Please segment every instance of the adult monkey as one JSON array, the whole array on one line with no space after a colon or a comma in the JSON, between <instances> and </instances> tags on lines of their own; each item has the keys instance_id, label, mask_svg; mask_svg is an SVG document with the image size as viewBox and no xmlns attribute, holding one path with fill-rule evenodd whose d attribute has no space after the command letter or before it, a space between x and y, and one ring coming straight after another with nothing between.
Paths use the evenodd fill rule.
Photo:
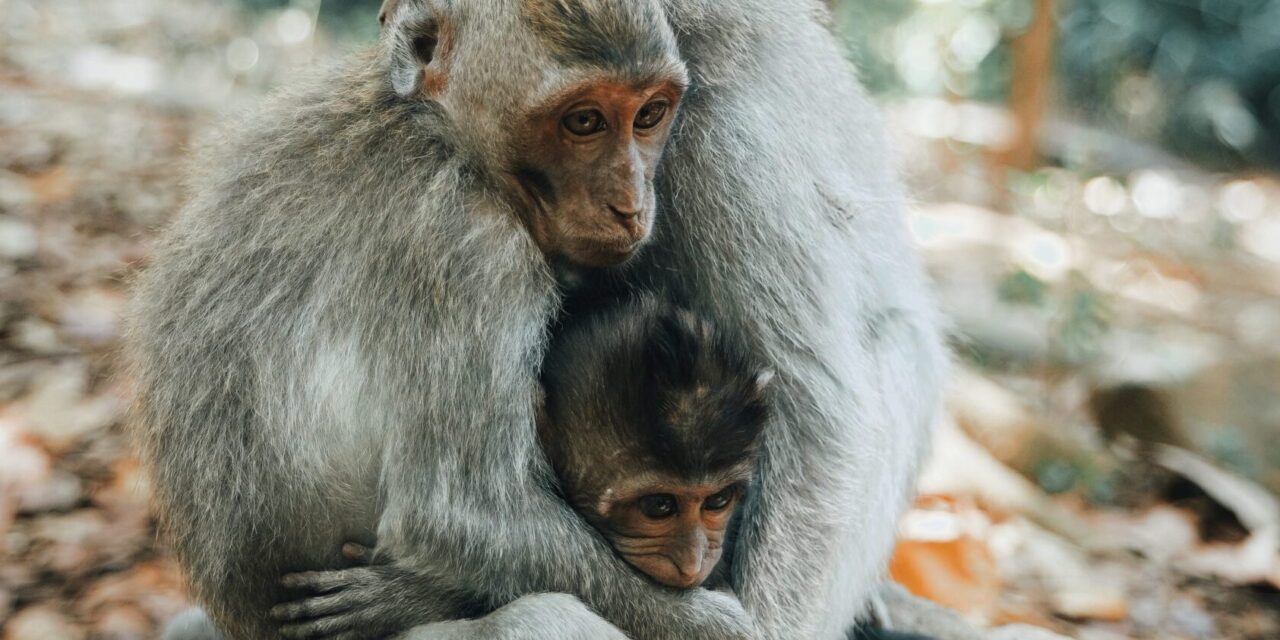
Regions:
<instances>
[{"instance_id":1,"label":"adult monkey","mask_svg":"<svg viewBox=\"0 0 1280 640\"><path fill-rule=\"evenodd\" d=\"M642 636L668 631L686 637L747 636L751 628L732 599L703 592L675 594L656 590L624 566L548 488L532 430L532 405L544 328L556 308L555 286L543 254L588 266L613 263L627 256L648 231L654 199L649 181L686 76L656 3L508 2L407 5L392 23L390 59L353 65L248 126L206 164L213 170L140 283L135 334L145 457L154 472L161 514L185 568L221 626L236 637L270 637L276 632L265 611L279 597L278 574L296 568L336 565L339 542L373 534L401 561L387 568L387 603L403 592L432 592L442 603L433 616L396 618L394 609L360 629L369 632L459 615L447 605L479 597L499 606L531 592L587 590L595 607ZM582 610L583 626L597 629L603 622ZM457 585L432 574L466 578Z\"/></svg>"},{"instance_id":2,"label":"adult monkey","mask_svg":"<svg viewBox=\"0 0 1280 640\"><path fill-rule=\"evenodd\" d=\"M825 4L819 0L663 0L691 78L656 184L663 213L650 248L626 267L631 277L677 293L689 308L751 344L774 373L769 400L777 421L766 428L758 477L744 504L743 526L734 550L731 583L763 638L839 638L878 586L892 546L896 522L910 494L940 403L948 362L931 294L902 224L903 196L877 115L830 32ZM876 591L895 628L941 640L1066 640L1043 629L1016 624L989 631L973 628L958 615L889 583ZM909 638L877 630L866 637Z\"/></svg>"},{"instance_id":3,"label":"adult monkey","mask_svg":"<svg viewBox=\"0 0 1280 640\"><path fill-rule=\"evenodd\" d=\"M231 638L275 638L279 631L267 611L286 597L278 585L282 572L340 566L343 541L377 539L399 562L379 568L388 604L408 593L431 593L435 608L394 608L359 629L372 635L464 615L468 600L504 606L481 627L447 624L453 635L487 637L508 619L528 627L530 610L558 618L540 634L559 639L566 625L587 638L618 632L567 595L523 597L530 593L587 591L594 607L642 637L677 628L686 637L748 636L751 627L734 599L707 592L663 592L632 570L551 489L551 475L535 439L534 410L545 330L557 311L559 293L546 256L576 264L607 265L625 259L648 234L654 212L652 177L687 77L657 1L486 0L406 3L391 21L383 55L363 58L282 99L205 158L195 195L138 283L132 339L139 387L139 427L164 527L203 604Z\"/></svg>"},{"instance_id":4,"label":"adult monkey","mask_svg":"<svg viewBox=\"0 0 1280 640\"><path fill-rule=\"evenodd\" d=\"M876 582L933 413L943 359L931 306L898 219L900 196L873 123L853 115L871 113L812 3L800 0L670 0L665 7L694 81L658 191L668 218L657 247L630 266L631 277L663 286L749 344L778 371L779 423L765 440L758 495L750 501L732 578L749 616L712 594L655 590L631 572L540 486L531 408L543 328L556 307L554 285L532 244L488 184L490 166L444 153L440 145L489 159L504 135L464 137L410 127L438 110L418 99L417 87L449 92L478 86L405 63L432 41L411 30L443 17L436 43L462 60L500 59L506 72L486 75L484 98L464 104L492 124L541 77L549 55L522 40L516 2L403 2L388 20L393 62L361 68L257 124L211 163L217 166L143 283L135 331L147 458L178 553L215 615L236 637L268 637L274 629L264 616L281 570L338 565L337 544L373 534L405 570L395 591L473 589L498 605L540 590L575 592L634 637L838 637ZM646 2L528 0L527 5L564 8L587 21L606 14L653 17ZM620 33L607 30L589 46L567 48L568 58L600 62ZM468 578L466 585L413 577L424 569ZM600 624L583 610L567 613L563 620ZM388 66L400 97L382 89ZM593 32L576 23L557 37Z\"/></svg>"},{"instance_id":5,"label":"adult monkey","mask_svg":"<svg viewBox=\"0 0 1280 640\"><path fill-rule=\"evenodd\" d=\"M733 559L732 585L763 638L837 638L844 631L877 586L892 545L897 520L907 500L939 407L946 362L935 308L902 221L903 197L876 113L827 27L825 8L815 0L663 0L692 79L656 182L663 214L651 248L628 267L639 277L678 294L684 304L756 350L776 373L770 397L777 421L766 429L757 481L748 497Z\"/></svg>"}]
</instances>

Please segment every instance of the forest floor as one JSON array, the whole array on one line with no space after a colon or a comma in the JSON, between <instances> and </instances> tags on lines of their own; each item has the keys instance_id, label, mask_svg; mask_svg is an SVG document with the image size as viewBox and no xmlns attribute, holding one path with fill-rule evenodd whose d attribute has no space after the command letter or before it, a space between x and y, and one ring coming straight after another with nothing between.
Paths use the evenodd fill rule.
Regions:
<instances>
[{"instance_id":1,"label":"forest floor","mask_svg":"<svg viewBox=\"0 0 1280 640\"><path fill-rule=\"evenodd\" d=\"M1280 636L1280 376L1280 186L1270 176L1206 174L1144 146L1099 132L1052 122L1043 135L1048 166L1028 173L1001 170L985 151L1005 121L998 108L920 100L886 106L917 202L910 219L954 328L959 374L917 505L904 520L893 575L911 588L986 623L1031 622L1077 638L1269 640ZM159 0L102 0L89 16L75 0L0 1L0 636L5 640L154 637L159 626L189 604L181 578L155 537L146 484L123 431L132 389L119 352L129 276L144 265L156 231L182 206L182 170L192 145L223 112L251 104L300 65L333 52L301 13L285 11L250 21L216 0L183 0L181 13Z\"/></svg>"}]
</instances>

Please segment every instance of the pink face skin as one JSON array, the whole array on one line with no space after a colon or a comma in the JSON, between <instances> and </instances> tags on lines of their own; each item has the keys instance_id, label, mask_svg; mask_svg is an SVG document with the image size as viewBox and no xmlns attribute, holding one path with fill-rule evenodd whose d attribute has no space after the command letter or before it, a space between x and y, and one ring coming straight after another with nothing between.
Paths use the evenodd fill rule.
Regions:
<instances>
[{"instance_id":1,"label":"pink face skin","mask_svg":"<svg viewBox=\"0 0 1280 640\"><path fill-rule=\"evenodd\" d=\"M677 85L668 82L633 87L603 80L583 85L553 98L546 107L534 110L522 136L515 139L508 184L525 215L524 224L544 254L591 268L617 265L632 256L648 237L654 221L655 201L653 179L683 90Z\"/></svg>"},{"instance_id":2,"label":"pink face skin","mask_svg":"<svg viewBox=\"0 0 1280 640\"><path fill-rule=\"evenodd\" d=\"M678 588L696 587L704 582L721 558L726 528L743 493L746 476L740 480L693 485L670 482L648 483L642 486L623 487L605 492L592 509L589 518L628 563L660 584Z\"/></svg>"}]
</instances>

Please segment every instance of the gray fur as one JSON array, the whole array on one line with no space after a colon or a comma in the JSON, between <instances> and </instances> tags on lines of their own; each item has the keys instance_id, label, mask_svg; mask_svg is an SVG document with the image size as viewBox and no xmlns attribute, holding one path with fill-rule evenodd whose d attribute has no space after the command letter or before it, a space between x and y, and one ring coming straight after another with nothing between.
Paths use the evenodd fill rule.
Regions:
<instances>
[{"instance_id":1,"label":"gray fur","mask_svg":"<svg viewBox=\"0 0 1280 640\"><path fill-rule=\"evenodd\" d=\"M391 55L368 56L302 84L200 157L193 196L138 284L132 331L142 452L153 475L162 522L200 599L232 638L275 637L265 609L285 596L275 583L281 572L341 567L340 542L372 539L405 569L459 577L497 606L542 592L573 593L589 606L559 618L592 638L593 609L635 638L837 638L862 610L884 567L938 405L945 360L934 310L902 224L902 198L875 115L811 0L662 0L692 81L658 179L661 213L654 243L627 270L636 281L660 286L752 348L776 373L770 399L775 411L734 558L732 596L697 589L679 593L654 587L622 563L568 507L545 489L551 479L534 440L533 407L547 324L559 305L554 276L491 182L505 122L552 65L541 42L520 38L512 0L404 2L399 12L464 11L464 25L486 25L488 37L458 56L501 63L453 91L455 104L400 100L391 86ZM481 619L415 631L409 637L486 637ZM529 621L502 632L544 638ZM457 127L454 113L468 113L475 126ZM554 596L553 608L572 609L570 596Z\"/></svg>"},{"instance_id":2,"label":"gray fur","mask_svg":"<svg viewBox=\"0 0 1280 640\"><path fill-rule=\"evenodd\" d=\"M217 631L205 611L197 608L192 608L183 612L168 622L161 635L162 640L224 640L222 634Z\"/></svg>"},{"instance_id":3,"label":"gray fur","mask_svg":"<svg viewBox=\"0 0 1280 640\"><path fill-rule=\"evenodd\" d=\"M565 594L536 594L523 597L479 619L444 622L417 627L398 637L403 640L626 640L627 636L586 607L578 598Z\"/></svg>"},{"instance_id":4,"label":"gray fur","mask_svg":"<svg viewBox=\"0 0 1280 640\"><path fill-rule=\"evenodd\" d=\"M775 419L765 430L759 477L746 504L734 558L733 587L764 638L837 638L865 606L888 560L900 514L906 505L938 411L947 358L939 335L939 319L903 221L904 198L876 111L856 81L816 2L801 0L665 0L692 83L657 180L663 213L652 250L635 269L682 293L690 308L757 349L776 376L770 386Z\"/></svg>"}]
</instances>

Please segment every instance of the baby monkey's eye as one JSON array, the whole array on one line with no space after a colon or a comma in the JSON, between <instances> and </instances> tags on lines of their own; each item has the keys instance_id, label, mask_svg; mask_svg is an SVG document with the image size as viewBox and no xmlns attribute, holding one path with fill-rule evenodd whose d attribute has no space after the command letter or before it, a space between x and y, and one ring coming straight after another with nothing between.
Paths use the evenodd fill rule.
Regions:
<instances>
[{"instance_id":1,"label":"baby monkey's eye","mask_svg":"<svg viewBox=\"0 0 1280 640\"><path fill-rule=\"evenodd\" d=\"M654 127L661 123L669 107L668 103L664 100L655 100L644 105L638 112L633 125L638 129L649 129Z\"/></svg>"},{"instance_id":2,"label":"baby monkey's eye","mask_svg":"<svg viewBox=\"0 0 1280 640\"><path fill-rule=\"evenodd\" d=\"M674 496L666 494L657 494L641 497L637 502L638 507L643 515L651 519L665 519L675 514L678 509L677 502Z\"/></svg>"},{"instance_id":3,"label":"baby monkey's eye","mask_svg":"<svg viewBox=\"0 0 1280 640\"><path fill-rule=\"evenodd\" d=\"M706 498L703 503L703 509L709 511L720 511L725 509L733 502L735 495L735 487L728 487Z\"/></svg>"},{"instance_id":4,"label":"baby monkey's eye","mask_svg":"<svg viewBox=\"0 0 1280 640\"><path fill-rule=\"evenodd\" d=\"M588 136L607 128L607 121L602 113L595 109L584 109L567 114L562 120L563 126L574 135L581 136Z\"/></svg>"}]
</instances>

